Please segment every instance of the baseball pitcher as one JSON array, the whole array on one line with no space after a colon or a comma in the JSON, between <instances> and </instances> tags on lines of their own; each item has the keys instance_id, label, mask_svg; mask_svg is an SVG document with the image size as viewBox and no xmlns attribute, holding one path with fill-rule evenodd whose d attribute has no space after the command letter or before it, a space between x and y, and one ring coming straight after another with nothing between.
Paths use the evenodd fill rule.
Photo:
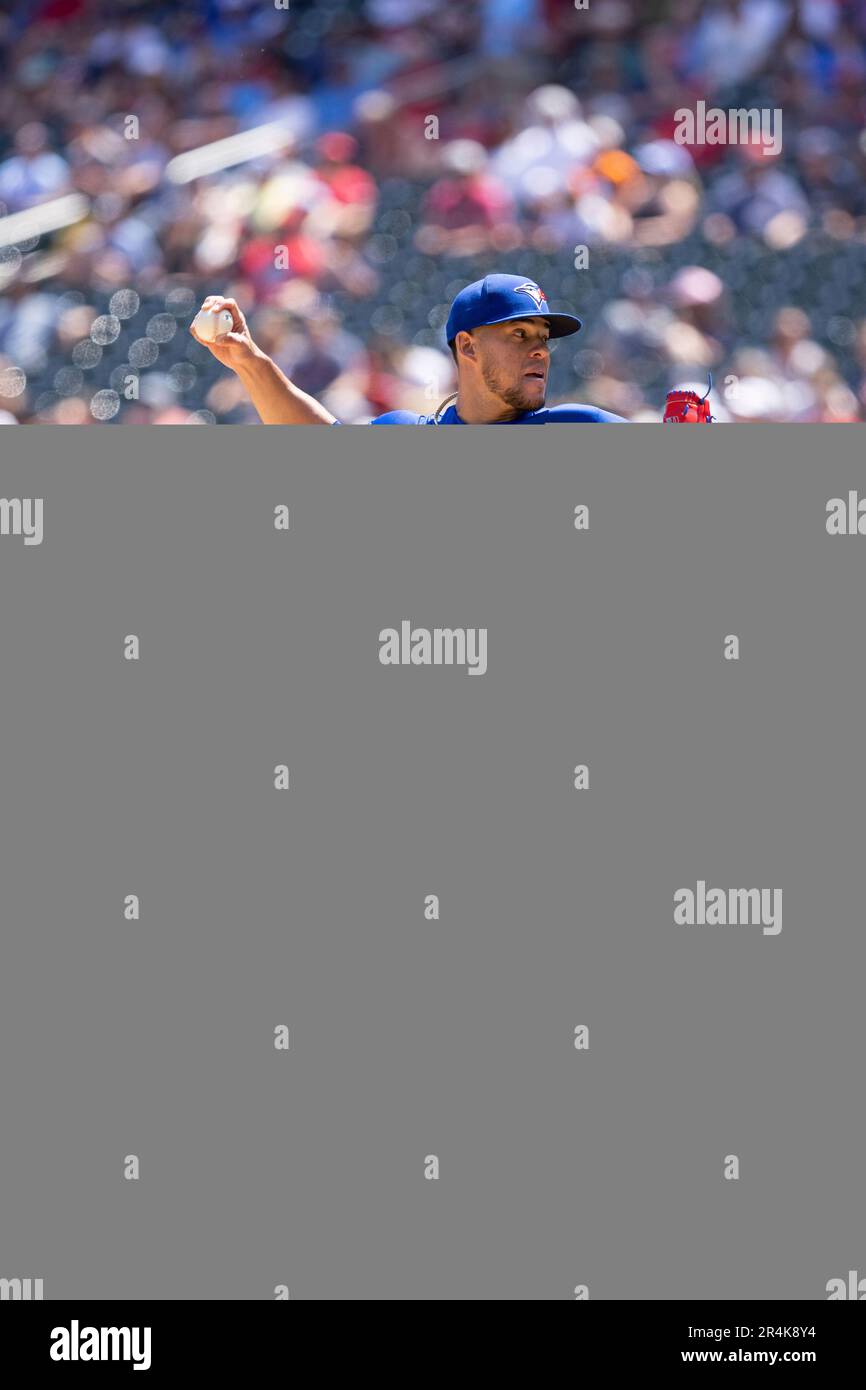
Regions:
<instances>
[{"instance_id":1,"label":"baseball pitcher","mask_svg":"<svg viewBox=\"0 0 866 1390\"><path fill-rule=\"evenodd\" d=\"M570 314L552 312L540 286L517 275L491 274L459 291L450 309L444 336L457 366L458 389L429 416L403 410L390 411L369 422L373 424L537 424L575 422L601 423L625 422L623 417L589 405L570 403L545 406L550 360L550 339L573 335L582 327L581 320ZM341 424L318 400L297 388L253 341L241 309L234 300L214 295L206 298L189 331L209 349L220 362L238 374L264 424ZM668 392L665 422L711 422L708 399L688 390Z\"/></svg>"}]
</instances>

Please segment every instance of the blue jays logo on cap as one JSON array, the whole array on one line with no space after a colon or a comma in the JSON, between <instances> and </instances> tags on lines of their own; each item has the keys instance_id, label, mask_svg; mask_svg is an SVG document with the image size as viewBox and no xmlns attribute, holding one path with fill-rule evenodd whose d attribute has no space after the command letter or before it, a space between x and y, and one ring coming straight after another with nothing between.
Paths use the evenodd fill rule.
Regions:
<instances>
[{"instance_id":1,"label":"blue jays logo on cap","mask_svg":"<svg viewBox=\"0 0 866 1390\"><path fill-rule=\"evenodd\" d=\"M542 305L546 305L546 297L540 287L530 282L526 282L515 287L515 292L524 292L530 296L538 309L540 309Z\"/></svg>"},{"instance_id":2,"label":"blue jays logo on cap","mask_svg":"<svg viewBox=\"0 0 866 1390\"><path fill-rule=\"evenodd\" d=\"M468 331L484 325L501 323L516 319L543 318L548 323L551 338L563 337L577 332L583 326L580 319L568 313L550 313L545 295L538 285L518 276L505 274L491 274L463 289L455 298L452 304L445 330L446 340L450 345L460 331Z\"/></svg>"}]
</instances>

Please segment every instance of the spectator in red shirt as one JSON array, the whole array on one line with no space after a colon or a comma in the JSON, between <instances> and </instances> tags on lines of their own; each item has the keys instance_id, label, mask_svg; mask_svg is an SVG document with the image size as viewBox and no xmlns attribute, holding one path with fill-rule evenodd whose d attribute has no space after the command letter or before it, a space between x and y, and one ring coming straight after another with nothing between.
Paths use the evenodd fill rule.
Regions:
<instances>
[{"instance_id":1,"label":"spectator in red shirt","mask_svg":"<svg viewBox=\"0 0 866 1390\"><path fill-rule=\"evenodd\" d=\"M514 222L514 204L508 188L487 170L487 153L478 142L458 139L444 149L443 162L446 172L430 189L423 203L422 222L416 240L418 248L428 254L472 255L488 249L502 249L519 241ZM516 239L509 238L509 227L513 230Z\"/></svg>"}]
</instances>

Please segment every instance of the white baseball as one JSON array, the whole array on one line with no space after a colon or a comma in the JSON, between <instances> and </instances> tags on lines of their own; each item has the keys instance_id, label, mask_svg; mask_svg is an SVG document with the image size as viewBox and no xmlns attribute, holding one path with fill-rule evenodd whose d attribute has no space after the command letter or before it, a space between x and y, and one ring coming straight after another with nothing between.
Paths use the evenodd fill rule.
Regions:
<instances>
[{"instance_id":1,"label":"white baseball","mask_svg":"<svg viewBox=\"0 0 866 1390\"><path fill-rule=\"evenodd\" d=\"M205 341L212 342L224 334L233 331L234 326L232 313L227 309L221 310L201 310L197 315L194 322L194 327L198 336Z\"/></svg>"}]
</instances>

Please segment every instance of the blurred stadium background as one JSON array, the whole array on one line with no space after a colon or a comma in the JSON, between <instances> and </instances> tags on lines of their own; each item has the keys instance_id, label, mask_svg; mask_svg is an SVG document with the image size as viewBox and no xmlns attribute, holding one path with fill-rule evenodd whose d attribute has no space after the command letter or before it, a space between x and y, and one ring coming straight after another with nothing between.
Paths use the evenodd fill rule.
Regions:
<instances>
[{"instance_id":1,"label":"blurred stadium background","mask_svg":"<svg viewBox=\"0 0 866 1390\"><path fill-rule=\"evenodd\" d=\"M348 422L400 407L429 412L452 388L452 363L440 336L450 298L463 284L499 268L538 280L554 304L584 317L584 332L556 345L548 401L577 398L640 419L659 420L667 388L714 379L716 415L733 420L849 421L866 419L866 0L593 0L581 11L569 0L288 0L178 0L170 4L116 0L5 0L0 22L0 418L4 423L235 423L257 419L239 384L185 330L204 295L221 292L238 298L256 338L290 377ZM710 106L782 109L784 142L778 159L750 146L684 148L673 141L674 112L703 98ZM588 269L574 268L578 246L589 247Z\"/></svg>"}]
</instances>

